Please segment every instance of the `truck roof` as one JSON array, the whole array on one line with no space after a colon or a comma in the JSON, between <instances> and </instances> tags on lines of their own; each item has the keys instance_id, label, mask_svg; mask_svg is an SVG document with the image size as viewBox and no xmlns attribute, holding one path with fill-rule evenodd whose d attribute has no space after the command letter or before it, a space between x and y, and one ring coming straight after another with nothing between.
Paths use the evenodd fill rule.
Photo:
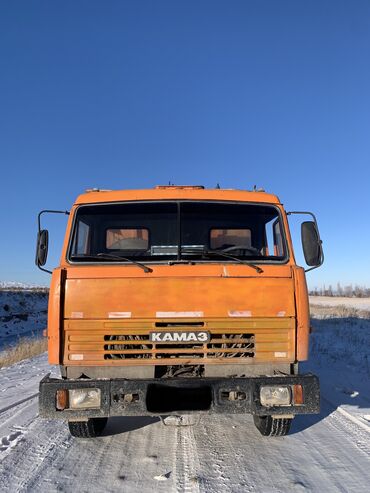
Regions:
<instances>
[{"instance_id":1,"label":"truck roof","mask_svg":"<svg viewBox=\"0 0 370 493\"><path fill-rule=\"evenodd\" d=\"M217 188L207 189L201 186L158 186L152 189L132 190L109 190L91 189L78 196L75 203L76 205L115 202L150 200L215 200L269 203L279 204L280 200L276 195L270 194L260 190L253 191L230 189L221 189Z\"/></svg>"}]
</instances>

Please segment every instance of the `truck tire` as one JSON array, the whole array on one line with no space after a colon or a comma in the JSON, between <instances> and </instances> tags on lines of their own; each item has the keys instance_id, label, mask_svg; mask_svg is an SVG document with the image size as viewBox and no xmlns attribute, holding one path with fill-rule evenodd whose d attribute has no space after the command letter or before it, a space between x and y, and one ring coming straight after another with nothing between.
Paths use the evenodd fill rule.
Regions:
<instances>
[{"instance_id":1,"label":"truck tire","mask_svg":"<svg viewBox=\"0 0 370 493\"><path fill-rule=\"evenodd\" d=\"M293 418L277 418L270 416L259 416L253 415L254 423L257 428L263 436L267 436L271 437L276 436L284 436L288 434L290 429L291 423Z\"/></svg>"},{"instance_id":2,"label":"truck tire","mask_svg":"<svg viewBox=\"0 0 370 493\"><path fill-rule=\"evenodd\" d=\"M72 436L78 438L93 438L101 435L107 423L108 418L104 417L105 418L92 418L87 421L81 421L77 422L73 421L68 422L69 430Z\"/></svg>"}]
</instances>

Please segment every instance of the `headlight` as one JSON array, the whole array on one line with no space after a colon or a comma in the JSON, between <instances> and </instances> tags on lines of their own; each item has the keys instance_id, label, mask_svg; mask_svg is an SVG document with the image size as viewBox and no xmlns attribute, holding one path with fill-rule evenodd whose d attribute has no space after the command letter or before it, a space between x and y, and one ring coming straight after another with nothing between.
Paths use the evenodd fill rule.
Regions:
<instances>
[{"instance_id":1,"label":"headlight","mask_svg":"<svg viewBox=\"0 0 370 493\"><path fill-rule=\"evenodd\" d=\"M93 388L88 388L84 389L75 389L69 390L69 407L72 409L99 408L100 407L101 401L101 390Z\"/></svg>"},{"instance_id":2,"label":"headlight","mask_svg":"<svg viewBox=\"0 0 370 493\"><path fill-rule=\"evenodd\" d=\"M277 406L287 406L291 404L292 397L291 396L291 391L290 387L280 386L264 386L260 388L260 400L262 405L266 407Z\"/></svg>"}]
</instances>

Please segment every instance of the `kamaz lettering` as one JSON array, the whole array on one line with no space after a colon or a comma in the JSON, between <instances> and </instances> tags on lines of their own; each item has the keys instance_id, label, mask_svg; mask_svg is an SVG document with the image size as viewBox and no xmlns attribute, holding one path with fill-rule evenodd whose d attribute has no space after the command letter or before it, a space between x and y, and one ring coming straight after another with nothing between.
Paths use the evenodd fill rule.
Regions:
<instances>
[{"instance_id":1,"label":"kamaz lettering","mask_svg":"<svg viewBox=\"0 0 370 493\"><path fill-rule=\"evenodd\" d=\"M204 343L209 341L210 337L208 332L150 332L150 341L153 342L195 342Z\"/></svg>"}]
</instances>

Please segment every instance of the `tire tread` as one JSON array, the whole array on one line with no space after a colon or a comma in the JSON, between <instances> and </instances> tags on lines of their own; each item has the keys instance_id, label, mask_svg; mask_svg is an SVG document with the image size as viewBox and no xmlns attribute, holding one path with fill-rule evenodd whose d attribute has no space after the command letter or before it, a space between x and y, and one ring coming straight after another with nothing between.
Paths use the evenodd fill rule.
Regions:
<instances>
[{"instance_id":1,"label":"tire tread","mask_svg":"<svg viewBox=\"0 0 370 493\"><path fill-rule=\"evenodd\" d=\"M72 421L68 422L69 430L72 436L78 438L94 438L101 435L106 425L108 418L92 418L87 421L72 422Z\"/></svg>"},{"instance_id":2,"label":"tire tread","mask_svg":"<svg viewBox=\"0 0 370 493\"><path fill-rule=\"evenodd\" d=\"M255 425L262 435L270 437L285 436L289 433L290 427L292 422L292 418L277 418L270 416L254 416L254 421Z\"/></svg>"}]
</instances>

